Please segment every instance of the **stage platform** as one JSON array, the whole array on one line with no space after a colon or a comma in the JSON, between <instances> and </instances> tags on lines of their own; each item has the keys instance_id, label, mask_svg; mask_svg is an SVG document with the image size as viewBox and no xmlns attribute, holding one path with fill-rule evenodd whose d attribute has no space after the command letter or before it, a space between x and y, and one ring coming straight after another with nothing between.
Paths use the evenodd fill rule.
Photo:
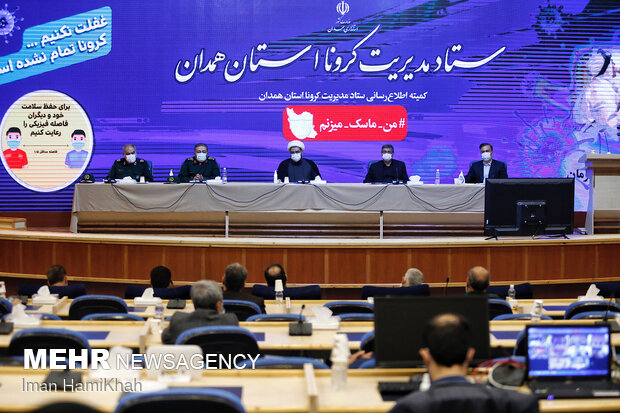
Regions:
<instances>
[{"instance_id":1,"label":"stage platform","mask_svg":"<svg viewBox=\"0 0 620 413\"><path fill-rule=\"evenodd\" d=\"M514 283L529 282L536 285L559 285L620 280L620 235L574 235L567 239L533 239L526 237L486 240L482 237L431 237L384 239L220 238L172 236L89 234L43 231L16 231L0 230L0 277L13 280L42 279L50 264L59 263L65 266L73 282L102 283L148 283L150 269L158 265L165 265L172 269L175 286L201 279L221 280L226 266L233 262L240 262L249 269L248 283L262 283L264 267L272 263L280 263L285 266L291 284L320 284L325 288L356 289L365 284L398 285L407 267L418 267L425 273L425 282L438 289L444 287L447 276L451 279L450 286L462 291L467 270L479 264L491 270L493 283Z\"/></svg>"}]
</instances>

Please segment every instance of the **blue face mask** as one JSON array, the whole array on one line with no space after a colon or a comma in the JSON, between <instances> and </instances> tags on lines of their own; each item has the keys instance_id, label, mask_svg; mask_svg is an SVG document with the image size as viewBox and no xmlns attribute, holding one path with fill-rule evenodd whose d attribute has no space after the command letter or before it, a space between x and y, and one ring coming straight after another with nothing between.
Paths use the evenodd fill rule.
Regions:
<instances>
[{"instance_id":1,"label":"blue face mask","mask_svg":"<svg viewBox=\"0 0 620 413\"><path fill-rule=\"evenodd\" d=\"M21 141L19 140L7 140L7 144L9 148L14 149L18 148L20 145Z\"/></svg>"},{"instance_id":2,"label":"blue face mask","mask_svg":"<svg viewBox=\"0 0 620 413\"><path fill-rule=\"evenodd\" d=\"M73 142L72 145L74 149L79 150L83 149L85 146L85 142L75 141L77 142Z\"/></svg>"}]
</instances>

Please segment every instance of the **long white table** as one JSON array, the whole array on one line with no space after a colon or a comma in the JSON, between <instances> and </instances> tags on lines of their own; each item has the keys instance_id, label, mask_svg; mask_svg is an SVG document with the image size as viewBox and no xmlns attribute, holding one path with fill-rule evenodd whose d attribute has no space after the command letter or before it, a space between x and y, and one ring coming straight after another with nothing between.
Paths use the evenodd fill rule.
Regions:
<instances>
[{"instance_id":1,"label":"long white table","mask_svg":"<svg viewBox=\"0 0 620 413\"><path fill-rule=\"evenodd\" d=\"M381 236L384 223L416 223L482 224L484 207L484 187L480 185L438 185L334 184L320 185L304 184L234 183L214 185L200 184L164 184L158 183L136 184L111 184L96 183L75 185L71 230L77 232L81 222L224 222L227 236L230 222L267 222L271 219L281 223L290 218L291 222L340 223L375 223L379 226ZM270 218L256 218L272 214Z\"/></svg>"}]
</instances>

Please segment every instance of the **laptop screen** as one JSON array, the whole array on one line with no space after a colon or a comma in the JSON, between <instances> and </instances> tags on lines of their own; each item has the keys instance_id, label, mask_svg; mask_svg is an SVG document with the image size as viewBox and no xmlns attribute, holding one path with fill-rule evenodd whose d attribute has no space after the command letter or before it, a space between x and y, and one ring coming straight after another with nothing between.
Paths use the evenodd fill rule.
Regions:
<instances>
[{"instance_id":1,"label":"laptop screen","mask_svg":"<svg viewBox=\"0 0 620 413\"><path fill-rule=\"evenodd\" d=\"M608 326L574 326L528 326L527 333L527 365L529 378L561 378L566 377L599 378L610 377L610 332Z\"/></svg>"}]
</instances>

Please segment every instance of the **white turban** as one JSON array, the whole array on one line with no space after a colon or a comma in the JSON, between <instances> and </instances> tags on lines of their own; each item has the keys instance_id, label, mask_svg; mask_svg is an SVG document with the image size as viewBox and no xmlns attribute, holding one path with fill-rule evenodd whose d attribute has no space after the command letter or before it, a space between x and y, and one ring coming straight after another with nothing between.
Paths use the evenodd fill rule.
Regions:
<instances>
[{"instance_id":1,"label":"white turban","mask_svg":"<svg viewBox=\"0 0 620 413\"><path fill-rule=\"evenodd\" d=\"M287 151L291 151L289 150L293 147L298 147L302 150L300 151L305 151L305 147L304 143L298 140L293 140L295 141L290 141L287 146Z\"/></svg>"}]
</instances>

